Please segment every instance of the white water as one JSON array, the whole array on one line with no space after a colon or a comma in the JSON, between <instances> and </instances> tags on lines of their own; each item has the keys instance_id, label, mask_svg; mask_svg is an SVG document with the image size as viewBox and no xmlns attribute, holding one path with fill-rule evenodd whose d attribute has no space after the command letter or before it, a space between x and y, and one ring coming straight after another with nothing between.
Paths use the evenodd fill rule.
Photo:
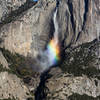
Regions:
<instances>
[{"instance_id":1,"label":"white water","mask_svg":"<svg viewBox=\"0 0 100 100\"><path fill-rule=\"evenodd\" d=\"M57 8L56 11L55 10L53 18L54 26L55 30L53 40L54 38L54 44L57 45L58 43L58 28L57 15ZM49 67L52 66L53 66L55 58L55 54L54 56L50 49L46 48L48 49L46 51L48 55L47 54L48 57Z\"/></svg>"},{"instance_id":2,"label":"white water","mask_svg":"<svg viewBox=\"0 0 100 100\"><path fill-rule=\"evenodd\" d=\"M40 51L39 56L40 57L36 59L36 67L34 64L33 69L40 72L43 72L47 70L52 66L53 66L53 61L54 57L51 51L49 51L51 50L47 48L45 51ZM57 8L56 11L54 13L53 18L54 26L55 30L53 39L54 39L56 46L58 43L58 28L57 15Z\"/></svg>"},{"instance_id":3,"label":"white water","mask_svg":"<svg viewBox=\"0 0 100 100\"><path fill-rule=\"evenodd\" d=\"M58 43L58 28L57 15L57 8L54 14L54 17L53 18L55 31L54 34L54 40L56 43L57 45Z\"/></svg>"}]
</instances>

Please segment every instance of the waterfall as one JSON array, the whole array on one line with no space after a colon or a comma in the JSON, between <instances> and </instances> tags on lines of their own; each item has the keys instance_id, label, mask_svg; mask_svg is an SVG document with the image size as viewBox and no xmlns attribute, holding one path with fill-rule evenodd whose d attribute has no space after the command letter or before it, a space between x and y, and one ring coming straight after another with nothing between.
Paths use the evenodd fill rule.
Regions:
<instances>
[{"instance_id":1,"label":"waterfall","mask_svg":"<svg viewBox=\"0 0 100 100\"><path fill-rule=\"evenodd\" d=\"M54 10L53 19L54 27L55 31L53 37L52 38L47 45L47 46L46 50L42 51L40 51L39 55L36 59L37 64L34 69L34 65L33 67L34 71L36 68L36 71L43 72L47 70L51 67L54 66L59 62L60 58L60 50L59 43L58 34L58 30L59 26L58 28L57 15L57 6L55 12Z\"/></svg>"},{"instance_id":2,"label":"waterfall","mask_svg":"<svg viewBox=\"0 0 100 100\"><path fill-rule=\"evenodd\" d=\"M59 54L60 54L59 42L58 35L58 28L57 15L57 8L56 11L54 13L53 19L55 31L54 33L54 37L52 38L48 44L47 48L49 63L50 61L50 66L52 66L56 64L57 64L57 63L60 58Z\"/></svg>"},{"instance_id":3,"label":"waterfall","mask_svg":"<svg viewBox=\"0 0 100 100\"><path fill-rule=\"evenodd\" d=\"M54 25L55 30L54 35L54 39L56 42L57 45L58 41L58 28L57 15L57 8L56 10L53 17Z\"/></svg>"},{"instance_id":4,"label":"waterfall","mask_svg":"<svg viewBox=\"0 0 100 100\"><path fill-rule=\"evenodd\" d=\"M59 26L58 28L57 15L57 8L56 6L56 11L54 13L53 18L54 26L55 30L54 35L47 45L47 49L44 51L40 53L41 58L41 62L39 59L38 62L40 61L40 65L41 69L40 70L41 74L40 78L40 82L39 86L38 86L36 91L35 94L35 100L44 100L45 96L44 91L42 91L44 87L45 89L45 83L48 77L48 69L50 69L50 67L51 67L58 63L58 62L60 58L59 53L60 53L59 48L59 43L58 34L58 30Z\"/></svg>"}]
</instances>

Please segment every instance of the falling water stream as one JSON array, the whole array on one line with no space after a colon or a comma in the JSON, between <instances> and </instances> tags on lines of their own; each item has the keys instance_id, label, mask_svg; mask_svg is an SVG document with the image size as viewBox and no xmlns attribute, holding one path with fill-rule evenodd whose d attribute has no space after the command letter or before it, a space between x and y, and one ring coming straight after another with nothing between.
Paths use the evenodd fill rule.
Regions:
<instances>
[{"instance_id":1,"label":"falling water stream","mask_svg":"<svg viewBox=\"0 0 100 100\"><path fill-rule=\"evenodd\" d=\"M58 29L57 14L57 6L56 8L53 15L53 20L55 32L53 33L53 37L52 38L47 45L46 49L43 51L41 50L39 54L39 56L36 60L38 64L39 62L39 65L37 67L39 66L39 70L37 71L42 72L43 72L47 70L53 66L57 65L60 60L60 48L58 35L59 35Z\"/></svg>"},{"instance_id":2,"label":"falling water stream","mask_svg":"<svg viewBox=\"0 0 100 100\"><path fill-rule=\"evenodd\" d=\"M41 71L42 73L40 77L40 81L39 85L36 90L35 95L35 100L44 100L45 96L46 98L45 89L45 81L50 77L48 73L50 68L58 63L60 59L60 48L58 34L59 34L58 29L57 14L57 6L56 9L54 12L53 19L54 27L55 31L53 36L51 40L49 42L45 51L41 52L40 56L41 54L41 59L42 59L40 63L41 65ZM58 5L58 2L57 3Z\"/></svg>"}]
</instances>

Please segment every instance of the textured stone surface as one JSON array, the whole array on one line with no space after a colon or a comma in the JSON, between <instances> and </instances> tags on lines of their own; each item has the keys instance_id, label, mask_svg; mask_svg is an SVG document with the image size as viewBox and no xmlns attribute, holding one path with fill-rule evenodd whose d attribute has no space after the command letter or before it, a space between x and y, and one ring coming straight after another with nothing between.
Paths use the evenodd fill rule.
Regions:
<instances>
[{"instance_id":1,"label":"textured stone surface","mask_svg":"<svg viewBox=\"0 0 100 100\"><path fill-rule=\"evenodd\" d=\"M21 14L20 15L19 17L17 16L16 20L10 23L3 26L0 30L0 37L2 38L3 42L2 41L2 46L9 50L13 52L16 52L23 55L28 56L26 55L36 56L39 52L40 50L45 48L46 45L53 33L54 29L52 19L53 12L56 6L56 1L50 0L52 1L46 0L40 0L37 4L28 10ZM59 24L59 35L61 43L64 39L64 45L66 48L69 44L74 45L83 44L81 43L93 41L94 39L99 37L100 27L100 21L99 23L100 18L100 14L99 9L100 11L100 5L99 1L89 0L60 0L57 17ZM16 5L18 4L16 3L15 3Z\"/></svg>"},{"instance_id":2,"label":"textured stone surface","mask_svg":"<svg viewBox=\"0 0 100 100\"><path fill-rule=\"evenodd\" d=\"M100 24L100 1L98 0L99 1L89 0L85 0L88 2L85 2L85 7L86 5L85 9L87 9L87 12L84 13L84 21L83 26L84 24L83 29L80 33L78 43L85 42L89 42L93 40L94 38L98 38L100 35L100 26L99 28ZM98 5L97 3L98 1ZM86 15L86 19L85 17Z\"/></svg>"},{"instance_id":3,"label":"textured stone surface","mask_svg":"<svg viewBox=\"0 0 100 100\"><path fill-rule=\"evenodd\" d=\"M6 60L1 51L0 52L0 64L2 64L4 68L5 68L9 69L7 60Z\"/></svg>"},{"instance_id":4,"label":"textured stone surface","mask_svg":"<svg viewBox=\"0 0 100 100\"><path fill-rule=\"evenodd\" d=\"M46 100L57 100L61 99L66 100L67 98L75 93L82 95L85 94L89 96L96 97L100 95L100 73L99 75L100 69L100 56L100 51L99 47L96 43L96 46L98 46L98 50L94 51L95 45L94 47L95 43L93 40L98 39L99 42L100 28L100 1L98 0L59 0L59 6L56 8L58 9L57 18L59 25L59 39L62 44L63 42L64 48L68 46L68 45L75 46L84 43L93 41L93 43L89 48L85 48L84 52L83 53L84 45L82 49L81 47L81 52L79 52L80 48L76 49L76 53L71 47L68 53L66 49L67 55L70 51L70 56L72 57L66 56L70 59L65 61L65 65L61 64L63 65L60 66L66 69L62 69L67 73L63 73L59 68L52 69L49 73L43 74L44 76L41 75L40 84L38 88L37 87L39 83L39 76L34 73L35 76L28 77L28 76L24 77L23 79L24 83L16 76L11 74L9 74L6 72L0 72L0 77L2 81L0 81L0 97L3 98L14 97L12 96L17 97L21 100L25 97L26 98L28 97L26 92L29 92L29 89L33 94L35 93L35 97L38 96L42 95L40 100L41 100L46 97ZM27 56L36 57L38 53L42 50L44 50L47 44L53 35L54 29L53 20L52 22L53 15L56 5L56 0L39 0L37 4L35 5L29 5L26 0L20 1L22 0L1 0L0 3L0 47L3 47L14 53L16 52L22 55ZM31 62L29 59L29 64L26 64L26 66L34 65L34 61L38 67L39 63L34 60L32 60L33 58L32 57ZM2 64L6 62L1 54L0 58L2 62ZM94 56L94 52L96 54L94 58L92 59L91 60L92 53ZM25 82L28 86L24 86ZM18 63L14 64L15 65ZM19 73L21 72L20 70ZM49 76L47 75L50 74Z\"/></svg>"},{"instance_id":5,"label":"textured stone surface","mask_svg":"<svg viewBox=\"0 0 100 100\"><path fill-rule=\"evenodd\" d=\"M74 76L67 73L63 74L62 72L57 72L56 74L56 70L59 70L57 69L55 70L52 70L50 73L54 75L49 79L46 81L47 95L47 96L45 100L67 100L68 97L75 93L82 95L85 94L89 96L96 97L100 95L100 80L99 80L96 78L88 78L87 76L83 75L84 76L74 77Z\"/></svg>"},{"instance_id":6,"label":"textured stone surface","mask_svg":"<svg viewBox=\"0 0 100 100\"><path fill-rule=\"evenodd\" d=\"M60 29L59 28L60 32L58 33L62 35L62 39L67 38L65 39L66 43L65 41L65 46L66 46L71 43L72 45L77 44L75 45L81 44L85 42L89 42L92 41L99 36L100 32L100 11L99 13L100 9L100 1L98 0L99 1L89 0L61 0L61 2L59 6L59 12L58 16ZM97 3L98 1L98 5Z\"/></svg>"},{"instance_id":7,"label":"textured stone surface","mask_svg":"<svg viewBox=\"0 0 100 100\"><path fill-rule=\"evenodd\" d=\"M0 37L4 40L1 45L7 49L13 52L17 52L18 53L27 56L25 55L31 54L35 55L37 51L38 53L39 51L39 50L44 48L47 40L48 40L48 36L50 29L50 27L48 23L50 23L51 19L52 12L55 6L55 2L53 2L48 3L48 7L44 2L42 7L41 5L43 4L39 3L34 7L25 12L23 16L21 16L15 21L3 26L1 29Z\"/></svg>"},{"instance_id":8,"label":"textured stone surface","mask_svg":"<svg viewBox=\"0 0 100 100\"><path fill-rule=\"evenodd\" d=\"M31 95L27 95L29 94L29 90L17 76L10 74L9 74L6 72L1 72L0 75L0 99L2 99L6 98L6 99L10 97L11 98L13 98L14 96L15 99L24 100L30 96Z\"/></svg>"},{"instance_id":9,"label":"textured stone surface","mask_svg":"<svg viewBox=\"0 0 100 100\"><path fill-rule=\"evenodd\" d=\"M24 15L19 18L17 18L17 20L1 28L1 31L2 37L6 36L2 45L6 48L10 50L10 51L17 52L24 55L31 54L33 54L35 57L35 54L37 54L39 50L44 48L48 40L48 35L53 34L49 32L54 32L49 28L52 26L51 22L53 11L56 5L55 6L56 2L54 1L47 1L43 0L43 1L40 0L36 6L24 13ZM58 12L59 30L60 37L61 41L65 38L65 46L68 46L68 44L72 43L80 44L84 42L89 42L93 40L98 36L100 27L99 22L99 3L96 2L92 0L88 1L88 0L84 1L86 0L66 0L68 1L62 0L64 1L61 1L59 6L58 8ZM12 38L12 42L11 40ZM8 42L8 46L7 44Z\"/></svg>"},{"instance_id":10,"label":"textured stone surface","mask_svg":"<svg viewBox=\"0 0 100 100\"><path fill-rule=\"evenodd\" d=\"M95 75L99 74L100 67L100 63L99 52L100 52L99 50L100 46L100 42L96 40L90 43L86 43L77 47L73 49L68 49L67 48L66 53L64 58L66 59L62 62L64 63L60 66L62 68L64 72L68 71L69 73L73 73L75 76L85 74L91 77L95 76Z\"/></svg>"},{"instance_id":11,"label":"textured stone surface","mask_svg":"<svg viewBox=\"0 0 100 100\"><path fill-rule=\"evenodd\" d=\"M8 17L6 16L11 13L11 12L16 10L26 2L26 0L0 0L0 22L1 22L6 18L4 17Z\"/></svg>"},{"instance_id":12,"label":"textured stone surface","mask_svg":"<svg viewBox=\"0 0 100 100\"><path fill-rule=\"evenodd\" d=\"M37 95L38 93L37 98L39 97L41 98L38 99L52 100L72 100L74 99L69 99L70 97L76 93L76 94L80 95L86 95L87 97L88 98L97 98L93 100L99 100L98 98L100 95L100 87L99 89L100 81L100 69L99 64L100 66L100 60L98 57L98 47L100 47L100 43L97 41L92 41L94 42L84 44L75 48L72 50L71 48L66 50L65 58L63 62L57 68L53 68L48 72L44 74L45 75L41 77L41 82L38 88L36 89L38 90ZM44 80L44 83L42 83L42 80ZM79 100L77 96L76 99L77 100ZM85 99L87 100L91 100L92 99ZM86 96L82 96L84 97Z\"/></svg>"},{"instance_id":13,"label":"textured stone surface","mask_svg":"<svg viewBox=\"0 0 100 100\"><path fill-rule=\"evenodd\" d=\"M77 93L82 95L84 94L88 94L86 95L96 97L100 95L100 87L99 89L100 85L100 81L95 79L90 79L85 76L83 77L67 77L67 75L60 77L51 81L52 80L48 80L49 82L47 83L47 87L49 87L50 91L48 91L52 94L48 94L51 98L53 94L53 97L60 98L64 100L66 100L66 97L72 95L73 93ZM95 82L95 80L98 84L96 87Z\"/></svg>"}]
</instances>

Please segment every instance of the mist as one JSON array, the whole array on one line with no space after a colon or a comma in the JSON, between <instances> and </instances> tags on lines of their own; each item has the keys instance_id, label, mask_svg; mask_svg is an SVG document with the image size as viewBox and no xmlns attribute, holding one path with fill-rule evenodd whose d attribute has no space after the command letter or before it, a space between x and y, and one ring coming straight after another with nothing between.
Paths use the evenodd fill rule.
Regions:
<instances>
[{"instance_id":1,"label":"mist","mask_svg":"<svg viewBox=\"0 0 100 100\"><path fill-rule=\"evenodd\" d=\"M43 50L40 51L38 56L36 57L36 61L34 61L38 64L36 66L36 63L33 67L33 69L34 69L40 72L43 72L47 70L51 67L57 64L58 62L56 58L57 54L56 55L57 51L56 49L60 49L58 48L59 44L58 33L58 29L57 14L57 7L55 11L54 10L53 18L54 28L55 30L54 35L47 45L47 46L46 50L42 51ZM52 43L53 46L51 46L51 41Z\"/></svg>"}]
</instances>

